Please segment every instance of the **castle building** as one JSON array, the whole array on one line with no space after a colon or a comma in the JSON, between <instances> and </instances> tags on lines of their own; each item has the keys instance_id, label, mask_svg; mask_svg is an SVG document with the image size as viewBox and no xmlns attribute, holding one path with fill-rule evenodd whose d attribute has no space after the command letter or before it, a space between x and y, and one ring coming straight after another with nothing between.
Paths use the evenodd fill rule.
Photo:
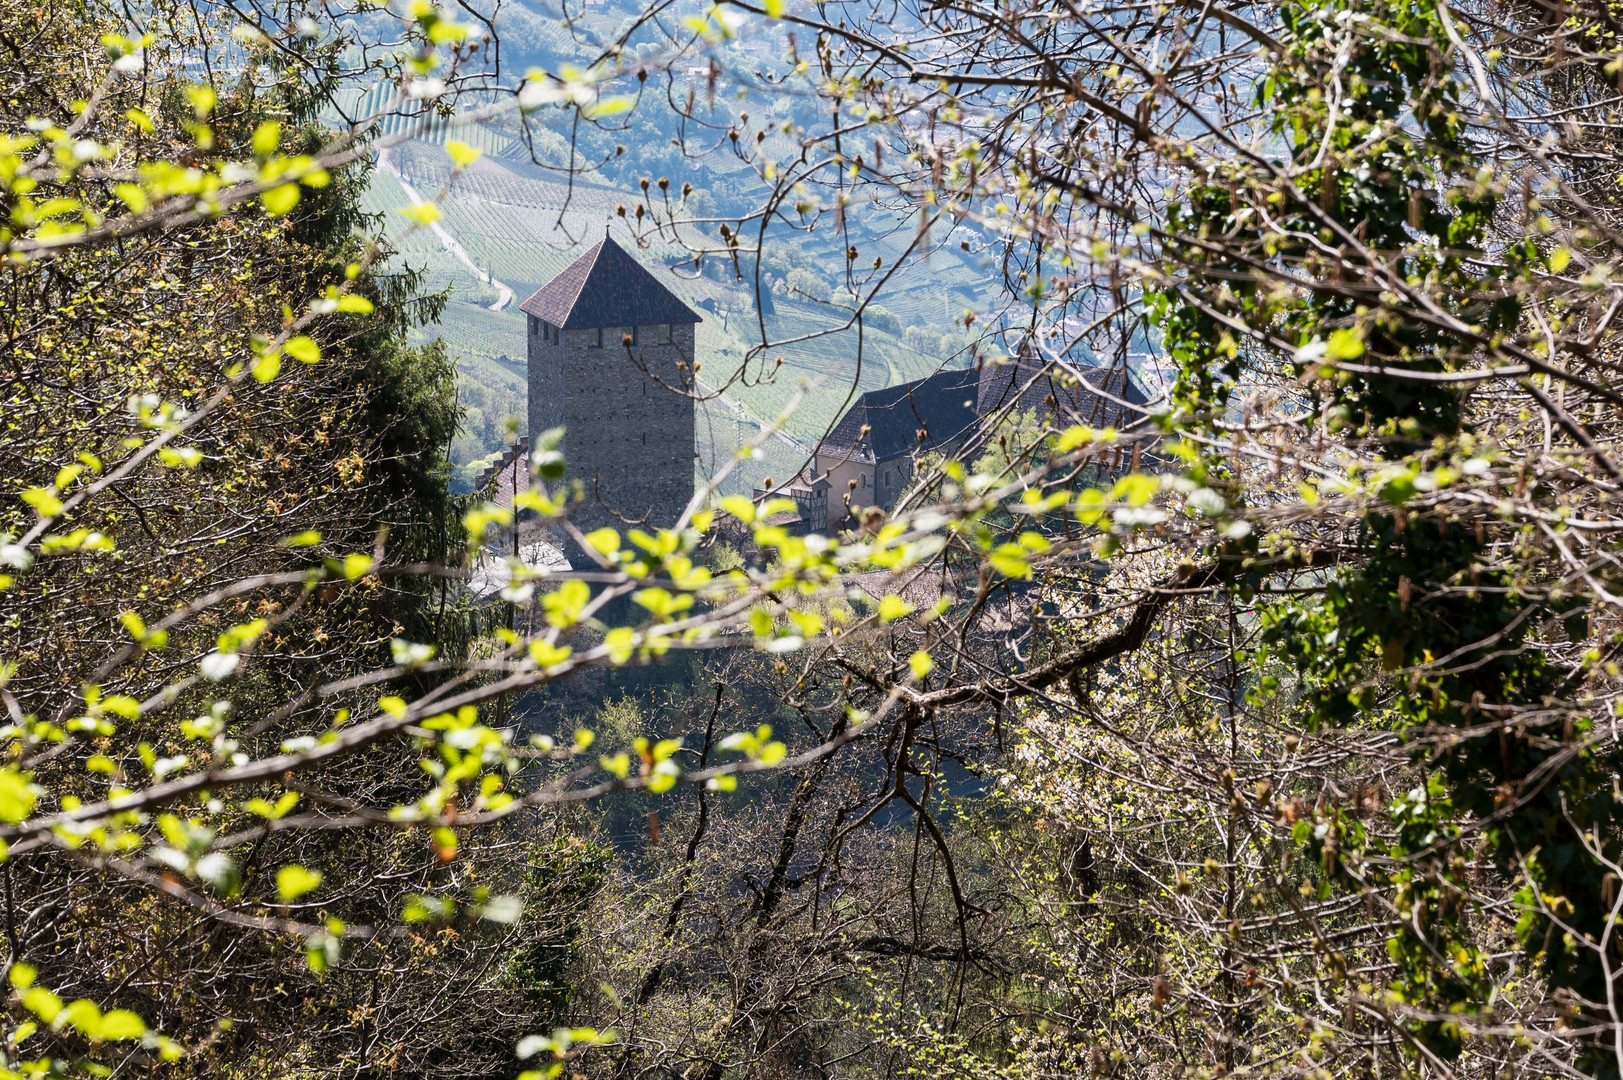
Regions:
<instances>
[{"instance_id":1,"label":"castle building","mask_svg":"<svg viewBox=\"0 0 1623 1080\"><path fill-rule=\"evenodd\" d=\"M849 493L851 505L893 507L913 478L916 459L920 454L934 452L951 453L976 424L977 373L971 369L949 369L924 379L861 394L816 451L815 468L830 481L830 521L837 524L848 512L843 498Z\"/></svg>"},{"instance_id":2,"label":"castle building","mask_svg":"<svg viewBox=\"0 0 1623 1080\"><path fill-rule=\"evenodd\" d=\"M1121 427L1140 414L1136 410L1150 401L1146 390L1125 365L1072 358L1070 372L1045 362L1028 338L1019 344L1012 355L989 360L982 366L978 380L976 410L981 417L1034 412L1038 420L1061 428L1082 423L1093 427Z\"/></svg>"},{"instance_id":3,"label":"castle building","mask_svg":"<svg viewBox=\"0 0 1623 1080\"><path fill-rule=\"evenodd\" d=\"M931 453L953 454L1007 417L1033 413L1037 422L1062 428L1078 422L1098 427L1125 425L1149 399L1139 382L1122 366L1076 365L1074 375L1045 364L1025 342L1010 357L990 360L978 369L948 369L919 380L861 394L817 448L812 463L789 481L753 492L757 502L770 497L789 498L797 507L774 522L794 531L836 531L850 523L853 508L876 506L890 510L911 485L920 456ZM1121 466L1119 453L1110 467Z\"/></svg>"},{"instance_id":4,"label":"castle building","mask_svg":"<svg viewBox=\"0 0 1623 1080\"><path fill-rule=\"evenodd\" d=\"M977 372L955 368L918 380L861 394L816 450L811 464L787 482L753 492L757 502L770 497L790 498L797 510L769 523L780 524L794 532L833 532L846 523L853 507L894 505L912 479L917 455L932 452L951 453L976 425Z\"/></svg>"},{"instance_id":5,"label":"castle building","mask_svg":"<svg viewBox=\"0 0 1623 1080\"><path fill-rule=\"evenodd\" d=\"M669 527L674 524L694 492L695 402L683 389L690 386L695 356L695 325L702 319L607 236L520 305L527 321L528 427L531 443L549 429L563 427L568 475L585 483L587 500L571 517L586 532L601 526Z\"/></svg>"}]
</instances>

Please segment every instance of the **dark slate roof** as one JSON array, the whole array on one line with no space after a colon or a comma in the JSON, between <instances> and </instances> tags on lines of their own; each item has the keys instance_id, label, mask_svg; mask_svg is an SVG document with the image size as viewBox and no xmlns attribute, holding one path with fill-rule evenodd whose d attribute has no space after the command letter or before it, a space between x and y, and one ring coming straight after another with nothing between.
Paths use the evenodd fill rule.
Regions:
<instances>
[{"instance_id":1,"label":"dark slate roof","mask_svg":"<svg viewBox=\"0 0 1623 1080\"><path fill-rule=\"evenodd\" d=\"M520 438L499 456L497 460L479 475L474 484L474 492L485 493L490 486L495 485L488 493L490 500L499 505L511 508L515 505L515 485L527 487L529 482L527 460L529 452L528 436Z\"/></svg>"},{"instance_id":2,"label":"dark slate roof","mask_svg":"<svg viewBox=\"0 0 1623 1080\"><path fill-rule=\"evenodd\" d=\"M561 329L646 325L661 323L696 323L703 320L616 243L607 236L520 305L521 310Z\"/></svg>"},{"instance_id":3,"label":"dark slate roof","mask_svg":"<svg viewBox=\"0 0 1623 1080\"><path fill-rule=\"evenodd\" d=\"M1055 373L1023 347L1014 356L987 362L981 372L978 389L978 412L984 416L1009 406L1015 411L1033 410L1053 420L1069 423L1086 423L1094 427L1121 426L1138 415L1109 398L1141 406L1150 399L1138 381L1120 365L1102 366L1075 365L1086 387L1064 374L1055 379ZM1058 416L1052 416L1057 405ZM1106 397L1092 391L1101 391Z\"/></svg>"},{"instance_id":4,"label":"dark slate roof","mask_svg":"<svg viewBox=\"0 0 1623 1080\"><path fill-rule=\"evenodd\" d=\"M959 437L976 422L977 372L969 368L942 371L924 379L862 394L823 443L826 451L848 453L858 461L884 462L919 450L942 447ZM865 425L870 429L865 437L860 431ZM921 442L919 431L926 432Z\"/></svg>"}]
</instances>

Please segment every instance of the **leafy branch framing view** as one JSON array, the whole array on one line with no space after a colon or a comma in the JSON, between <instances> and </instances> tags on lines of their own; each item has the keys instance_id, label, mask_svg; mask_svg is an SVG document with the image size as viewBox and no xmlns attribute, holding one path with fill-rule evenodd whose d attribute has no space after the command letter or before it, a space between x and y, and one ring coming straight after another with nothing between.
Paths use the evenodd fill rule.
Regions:
<instances>
[{"instance_id":1,"label":"leafy branch framing view","mask_svg":"<svg viewBox=\"0 0 1623 1080\"><path fill-rule=\"evenodd\" d=\"M0 27L6 321L0 807L9 1012L0 1068L8 1075L814 1076L1623 1076L1619 560L1620 12L1604 3L1365 0L1063 4L661 3L610 9L192 3L6 5ZM560 252L588 242L574 203L610 206L609 226L670 281L714 281L744 344L645 378L702 405L781 387L787 406L701 481L680 520L577 526L598 493L561 452L565 431L533 431L507 499L453 492L451 444L465 418L455 354L430 331L450 301L400 244L443 218L495 130L565 197L552 222ZM795 475L813 478L864 378L904 347L1019 388L952 440L922 418L898 496L832 489L838 528L789 529L788 486L754 474L802 408L832 417ZM442 188L382 222L364 201L382 152L428 141L450 158ZM957 315L902 328L905 291L945 278L949 263L981 277ZM523 555L521 524L575 552L570 570ZM782 358L812 347L840 354L799 387Z\"/></svg>"}]
</instances>

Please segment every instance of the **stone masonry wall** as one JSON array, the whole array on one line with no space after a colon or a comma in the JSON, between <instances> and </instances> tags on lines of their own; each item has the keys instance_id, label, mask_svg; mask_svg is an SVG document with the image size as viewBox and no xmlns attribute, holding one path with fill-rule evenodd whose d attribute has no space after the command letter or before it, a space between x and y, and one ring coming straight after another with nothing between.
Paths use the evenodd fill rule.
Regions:
<instances>
[{"instance_id":1,"label":"stone masonry wall","mask_svg":"<svg viewBox=\"0 0 1623 1080\"><path fill-rule=\"evenodd\" d=\"M550 347L543 337L541 321L534 316L526 315L528 380L527 409L528 435L532 443L545 431L564 425L562 368L554 357L548 357L543 351Z\"/></svg>"},{"instance_id":2,"label":"stone masonry wall","mask_svg":"<svg viewBox=\"0 0 1623 1080\"><path fill-rule=\"evenodd\" d=\"M684 361L690 374L694 357L694 325L673 324L669 344L656 344L656 327L640 327L630 356L621 339L629 327L603 327L602 347L590 347L597 331L565 331L559 344L548 340L538 325L529 335L529 420L532 437L552 426L566 427L564 448L570 476L584 482L587 499L572 518L585 532L607 524L625 531L627 522L646 518L648 526L671 527L694 493L695 417L693 399L656 384L642 368L674 387L683 383L675 362Z\"/></svg>"}]
</instances>

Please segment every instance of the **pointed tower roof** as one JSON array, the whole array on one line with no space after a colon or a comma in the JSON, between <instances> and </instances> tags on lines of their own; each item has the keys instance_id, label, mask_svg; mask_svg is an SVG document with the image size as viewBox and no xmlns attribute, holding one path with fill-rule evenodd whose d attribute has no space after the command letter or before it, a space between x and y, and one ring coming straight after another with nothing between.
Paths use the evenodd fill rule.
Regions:
<instances>
[{"instance_id":1,"label":"pointed tower roof","mask_svg":"<svg viewBox=\"0 0 1623 1080\"><path fill-rule=\"evenodd\" d=\"M616 243L607 236L520 305L521 310L561 329L646 325L661 323L696 323L703 320Z\"/></svg>"}]
</instances>

